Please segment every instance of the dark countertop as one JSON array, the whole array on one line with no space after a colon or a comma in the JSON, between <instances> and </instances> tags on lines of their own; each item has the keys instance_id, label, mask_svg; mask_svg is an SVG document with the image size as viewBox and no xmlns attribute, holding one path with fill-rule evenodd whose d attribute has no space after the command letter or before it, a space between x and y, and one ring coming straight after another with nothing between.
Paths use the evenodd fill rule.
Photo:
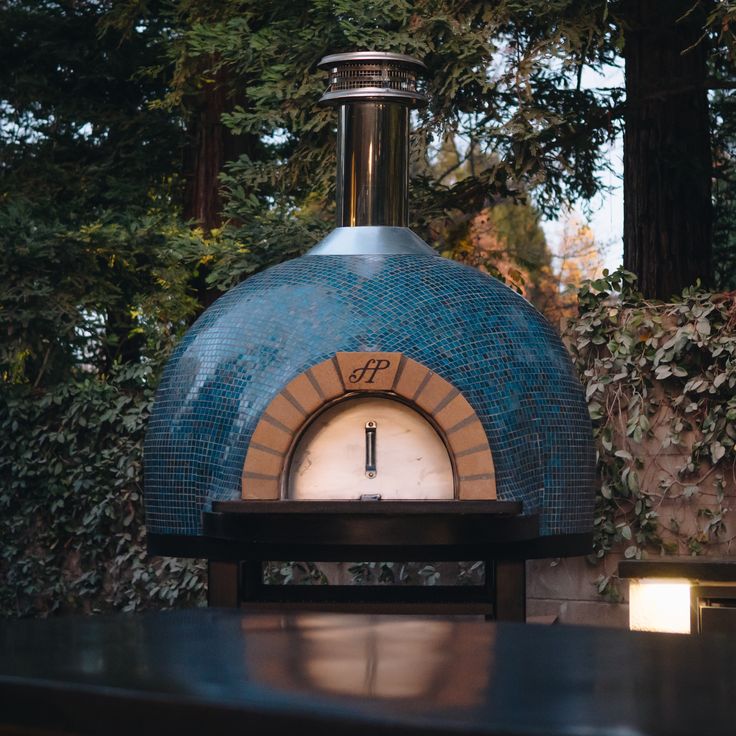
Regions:
<instances>
[{"instance_id":1,"label":"dark countertop","mask_svg":"<svg viewBox=\"0 0 736 736\"><path fill-rule=\"evenodd\" d=\"M178 734L320 735L447 734L606 734L626 736L637 734L733 734L736 730L736 640L723 637L692 637L573 627L490 623L475 619L394 617L327 614L244 614L236 610L202 609L148 614L3 621L0 627L0 733L23 734L35 729L67 734Z\"/></svg>"}]
</instances>

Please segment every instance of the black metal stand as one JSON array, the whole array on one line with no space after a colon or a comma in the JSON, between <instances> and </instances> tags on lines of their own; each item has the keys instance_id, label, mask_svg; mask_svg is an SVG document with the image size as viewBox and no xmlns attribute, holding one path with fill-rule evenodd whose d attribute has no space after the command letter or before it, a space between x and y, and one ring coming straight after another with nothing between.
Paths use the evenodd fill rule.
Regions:
<instances>
[{"instance_id":1,"label":"black metal stand","mask_svg":"<svg viewBox=\"0 0 736 736\"><path fill-rule=\"evenodd\" d=\"M209 568L209 606L236 607L248 611L298 610L305 611L425 615L482 615L492 620L525 621L525 566L523 561L487 560L485 564L485 579L483 585L435 586L403 585L274 585L263 582L263 561L211 562Z\"/></svg>"},{"instance_id":2,"label":"black metal stand","mask_svg":"<svg viewBox=\"0 0 736 736\"><path fill-rule=\"evenodd\" d=\"M446 614L481 615L494 620L525 621L525 560L508 556L509 545L538 537L537 517L520 515L521 505L498 502L278 502L232 502L216 504L213 512L205 515L205 529L209 536L231 543L238 559L209 562L209 605L235 607L250 611L299 610L338 612L437 615ZM265 560L359 561L374 562L389 560L431 562L484 559L485 577L481 585L434 586L418 585L275 585L264 582L263 568Z\"/></svg>"}]
</instances>

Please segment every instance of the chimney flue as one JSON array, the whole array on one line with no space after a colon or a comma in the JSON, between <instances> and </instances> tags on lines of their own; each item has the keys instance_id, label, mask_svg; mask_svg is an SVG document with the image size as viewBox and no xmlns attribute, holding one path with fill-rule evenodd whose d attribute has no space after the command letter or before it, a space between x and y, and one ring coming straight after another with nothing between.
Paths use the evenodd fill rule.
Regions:
<instances>
[{"instance_id":1,"label":"chimney flue","mask_svg":"<svg viewBox=\"0 0 736 736\"><path fill-rule=\"evenodd\" d=\"M329 70L329 86L320 102L338 106L337 171L337 227L383 226L406 227L408 222L409 107L426 104L427 99L419 84L418 74L427 68L423 63L409 56L383 52L354 52L323 57L318 67Z\"/></svg>"}]
</instances>

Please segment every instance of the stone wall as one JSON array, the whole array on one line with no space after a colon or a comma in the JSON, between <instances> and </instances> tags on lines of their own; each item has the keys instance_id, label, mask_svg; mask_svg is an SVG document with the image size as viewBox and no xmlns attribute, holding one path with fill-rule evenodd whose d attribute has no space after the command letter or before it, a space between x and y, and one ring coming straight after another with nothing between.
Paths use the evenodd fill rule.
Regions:
<instances>
[{"instance_id":1,"label":"stone wall","mask_svg":"<svg viewBox=\"0 0 736 736\"><path fill-rule=\"evenodd\" d=\"M527 563L527 621L531 623L554 623L588 625L624 628L628 626L628 587L625 582L620 586L624 602L614 603L604 600L598 592L596 581L600 575L613 573L622 555L610 555L603 564L591 565L585 557L532 560Z\"/></svg>"}]
</instances>

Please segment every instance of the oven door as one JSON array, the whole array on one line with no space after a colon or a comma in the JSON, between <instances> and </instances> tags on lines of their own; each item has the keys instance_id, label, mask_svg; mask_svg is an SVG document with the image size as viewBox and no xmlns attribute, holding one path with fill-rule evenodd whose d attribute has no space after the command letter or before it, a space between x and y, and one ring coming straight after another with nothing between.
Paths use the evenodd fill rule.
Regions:
<instances>
[{"instance_id":1,"label":"oven door","mask_svg":"<svg viewBox=\"0 0 736 736\"><path fill-rule=\"evenodd\" d=\"M426 417L404 403L388 397L359 396L341 401L322 412L309 424L296 442L286 476L285 498L297 500L341 500L453 499L455 495L452 463L447 449L438 432Z\"/></svg>"}]
</instances>

